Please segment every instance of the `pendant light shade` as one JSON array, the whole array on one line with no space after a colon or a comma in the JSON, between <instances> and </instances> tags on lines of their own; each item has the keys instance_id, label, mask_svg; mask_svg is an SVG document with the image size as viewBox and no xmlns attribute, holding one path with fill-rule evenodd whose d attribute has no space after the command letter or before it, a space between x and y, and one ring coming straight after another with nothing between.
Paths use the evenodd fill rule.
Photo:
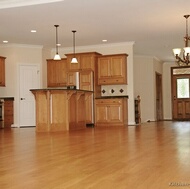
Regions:
<instances>
[{"instance_id":1,"label":"pendant light shade","mask_svg":"<svg viewBox=\"0 0 190 189\"><path fill-rule=\"evenodd\" d=\"M59 54L58 53L58 44L59 46L58 41L58 29L59 25L54 25L56 29L56 53L54 57L54 60L61 60L61 58Z\"/></svg>"},{"instance_id":2,"label":"pendant light shade","mask_svg":"<svg viewBox=\"0 0 190 189\"><path fill-rule=\"evenodd\" d=\"M71 61L71 63L75 64L78 63L75 53L75 36L76 30L71 31L73 32L73 57Z\"/></svg>"}]
</instances>

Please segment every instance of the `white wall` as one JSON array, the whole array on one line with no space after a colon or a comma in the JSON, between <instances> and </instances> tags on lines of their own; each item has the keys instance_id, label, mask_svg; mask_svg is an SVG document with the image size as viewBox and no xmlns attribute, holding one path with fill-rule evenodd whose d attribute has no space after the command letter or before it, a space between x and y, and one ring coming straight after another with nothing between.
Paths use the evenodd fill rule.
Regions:
<instances>
[{"instance_id":1,"label":"white wall","mask_svg":"<svg viewBox=\"0 0 190 189\"><path fill-rule=\"evenodd\" d=\"M163 65L163 102L164 106L163 104L164 119L169 120L173 119L172 118L172 105L171 88L171 67L173 67L177 65L174 63L169 62L165 62Z\"/></svg>"},{"instance_id":2,"label":"white wall","mask_svg":"<svg viewBox=\"0 0 190 189\"><path fill-rule=\"evenodd\" d=\"M20 100L19 95L19 65L30 64L34 64L39 65L39 68L41 68L42 62L42 48L41 46L23 45L18 45L14 44L16 45L6 45L0 46L0 55L6 57L5 64L6 71L5 69L6 81L6 87L0 87L0 96L3 97L14 97L14 126L17 127L19 126L19 104ZM42 76L41 69L40 71L40 75Z\"/></svg>"},{"instance_id":3,"label":"white wall","mask_svg":"<svg viewBox=\"0 0 190 189\"><path fill-rule=\"evenodd\" d=\"M162 65L161 61L160 61L154 57L142 56L134 56L134 93L136 98L139 94L141 98L141 121L144 122L151 121L155 121L156 119L156 93L155 74L156 72L162 74Z\"/></svg>"}]
</instances>

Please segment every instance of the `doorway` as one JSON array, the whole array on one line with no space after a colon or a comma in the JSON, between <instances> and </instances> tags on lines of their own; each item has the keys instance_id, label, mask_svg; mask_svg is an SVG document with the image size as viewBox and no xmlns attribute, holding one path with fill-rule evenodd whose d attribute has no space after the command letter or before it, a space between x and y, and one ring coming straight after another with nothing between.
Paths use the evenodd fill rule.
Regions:
<instances>
[{"instance_id":1,"label":"doorway","mask_svg":"<svg viewBox=\"0 0 190 189\"><path fill-rule=\"evenodd\" d=\"M19 106L20 111L19 113L20 117L19 121L20 123L20 127L25 127L34 126L36 125L35 116L35 100L33 95L30 90L31 89L35 89L39 88L39 72L38 65L20 65L19 68L19 79L20 87L19 91L20 95Z\"/></svg>"},{"instance_id":2,"label":"doorway","mask_svg":"<svg viewBox=\"0 0 190 189\"><path fill-rule=\"evenodd\" d=\"M159 121L163 120L163 102L162 98L163 100L162 93L162 76L161 74L156 72L156 117L157 121Z\"/></svg>"},{"instance_id":3,"label":"doorway","mask_svg":"<svg viewBox=\"0 0 190 189\"><path fill-rule=\"evenodd\" d=\"M176 67L178 68L171 68L171 74L172 92L171 90L172 98L172 114L173 120L177 120L181 121L186 120L190 120L190 67L181 67L183 68Z\"/></svg>"}]
</instances>

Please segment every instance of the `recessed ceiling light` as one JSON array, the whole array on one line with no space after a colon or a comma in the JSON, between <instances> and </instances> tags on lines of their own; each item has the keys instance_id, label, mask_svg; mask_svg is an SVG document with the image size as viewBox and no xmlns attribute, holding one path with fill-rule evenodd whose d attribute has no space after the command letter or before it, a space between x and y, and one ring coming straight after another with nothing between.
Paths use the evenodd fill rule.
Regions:
<instances>
[{"instance_id":1,"label":"recessed ceiling light","mask_svg":"<svg viewBox=\"0 0 190 189\"><path fill-rule=\"evenodd\" d=\"M34 30L31 30L31 33L36 33L38 31Z\"/></svg>"},{"instance_id":2,"label":"recessed ceiling light","mask_svg":"<svg viewBox=\"0 0 190 189\"><path fill-rule=\"evenodd\" d=\"M4 40L3 43L8 43L8 41L6 40Z\"/></svg>"},{"instance_id":3,"label":"recessed ceiling light","mask_svg":"<svg viewBox=\"0 0 190 189\"><path fill-rule=\"evenodd\" d=\"M107 42L107 40L105 39L103 40L101 41L103 42Z\"/></svg>"}]
</instances>

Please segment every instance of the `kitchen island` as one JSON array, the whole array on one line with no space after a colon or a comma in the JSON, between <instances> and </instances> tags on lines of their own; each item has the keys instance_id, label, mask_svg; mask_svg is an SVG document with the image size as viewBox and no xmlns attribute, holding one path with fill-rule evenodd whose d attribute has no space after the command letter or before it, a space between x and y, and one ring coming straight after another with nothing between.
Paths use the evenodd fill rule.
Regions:
<instances>
[{"instance_id":1,"label":"kitchen island","mask_svg":"<svg viewBox=\"0 0 190 189\"><path fill-rule=\"evenodd\" d=\"M86 111L87 108L86 104L90 104L88 100L92 98L87 98L93 94L93 92L91 91L72 89L54 89L48 88L46 89L33 89L30 91L34 94L36 103L36 132L47 132L64 131L71 130L82 129L86 128L86 113L92 113Z\"/></svg>"}]
</instances>

